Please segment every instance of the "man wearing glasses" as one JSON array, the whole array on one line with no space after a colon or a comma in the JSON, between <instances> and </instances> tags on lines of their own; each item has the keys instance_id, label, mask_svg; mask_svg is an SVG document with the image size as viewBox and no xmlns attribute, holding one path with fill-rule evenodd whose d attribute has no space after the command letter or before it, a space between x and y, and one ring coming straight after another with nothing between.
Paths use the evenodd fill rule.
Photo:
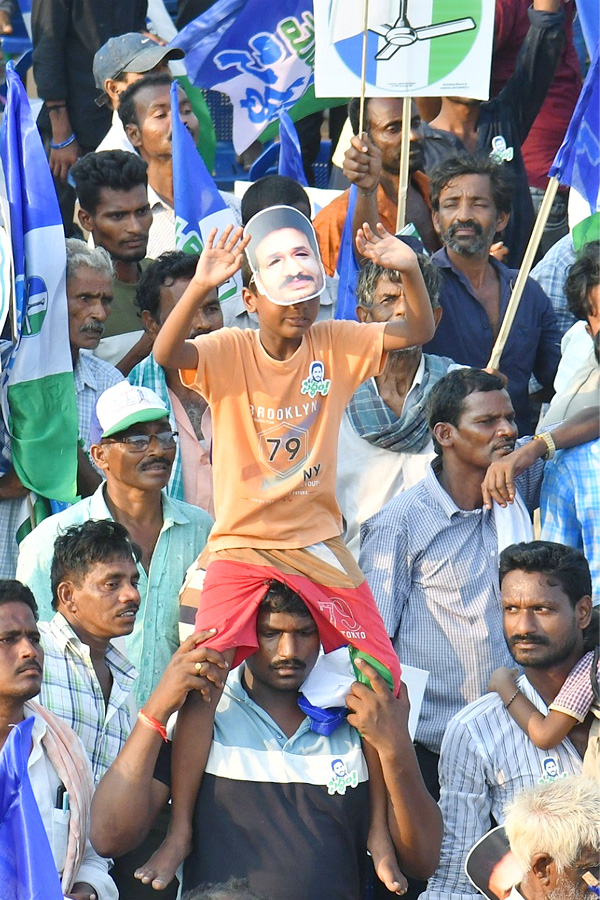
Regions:
<instances>
[{"instance_id":1,"label":"man wearing glasses","mask_svg":"<svg viewBox=\"0 0 600 900\"><path fill-rule=\"evenodd\" d=\"M93 460L107 478L92 496L43 521L20 545L17 577L31 588L37 600L41 621L49 621L53 616L50 571L55 539L65 528L93 519L112 519L122 524L141 551L138 567L141 604L132 633L125 640L126 656L140 674L134 690L136 704L141 707L156 686L172 655L178 647L178 594L187 569L205 545L213 521L205 511L167 496L166 491L174 459L177 435L171 429L166 406L152 390L122 381L102 393L96 406L97 436L89 450Z\"/></svg>"}]
</instances>

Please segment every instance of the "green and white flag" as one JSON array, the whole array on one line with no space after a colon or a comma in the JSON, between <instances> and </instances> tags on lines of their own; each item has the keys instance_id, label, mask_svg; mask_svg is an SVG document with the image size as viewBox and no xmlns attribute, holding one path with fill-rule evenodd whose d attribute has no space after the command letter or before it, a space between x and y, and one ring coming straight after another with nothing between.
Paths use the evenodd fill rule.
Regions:
<instances>
[{"instance_id":1,"label":"green and white flag","mask_svg":"<svg viewBox=\"0 0 600 900\"><path fill-rule=\"evenodd\" d=\"M488 99L494 19L494 3L489 0L369 0L368 14L365 97L434 96L462 96L483 100ZM315 96L360 96L361 78L365 0L314 0L315 28Z\"/></svg>"},{"instance_id":2,"label":"green and white flag","mask_svg":"<svg viewBox=\"0 0 600 900\"><path fill-rule=\"evenodd\" d=\"M68 504L76 500L78 421L69 339L65 273L66 269L65 240L60 211L49 167L23 85L10 62L7 68L7 102L0 134L0 150L10 212L10 232L15 276L12 313L13 347L9 361L2 375L2 397L3 413L10 432L13 467L22 484L42 497Z\"/></svg>"}]
</instances>

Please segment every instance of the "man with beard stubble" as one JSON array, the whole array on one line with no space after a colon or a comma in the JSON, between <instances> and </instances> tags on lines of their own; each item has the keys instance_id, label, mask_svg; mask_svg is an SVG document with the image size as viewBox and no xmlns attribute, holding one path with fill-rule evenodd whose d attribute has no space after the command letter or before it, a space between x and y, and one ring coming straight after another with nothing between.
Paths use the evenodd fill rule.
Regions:
<instances>
[{"instance_id":1,"label":"man with beard stubble","mask_svg":"<svg viewBox=\"0 0 600 900\"><path fill-rule=\"evenodd\" d=\"M507 307L517 272L490 256L490 250L509 220L511 206L512 186L505 169L493 160L464 155L446 159L430 172L430 193L434 226L445 246L432 257L441 270L443 280L440 301L444 314L434 337L424 348L425 352L451 357L457 363L482 368L487 365ZM560 358L560 331L551 303L538 284L528 279L498 367L508 379L507 389L514 407L517 425L521 434L531 433L528 385L532 373L544 389L551 389Z\"/></svg>"},{"instance_id":2,"label":"man with beard stubble","mask_svg":"<svg viewBox=\"0 0 600 900\"><path fill-rule=\"evenodd\" d=\"M588 737L591 716L576 726L560 744L549 750L538 749L514 721L496 692L484 696L465 707L450 721L442 743L440 761L440 806L444 821L444 835L439 866L421 900L441 900L450 896L455 900L473 900L477 893L464 872L464 860L469 850L495 823L503 823L506 805L523 789L536 785L556 784L580 772ZM517 686L544 715L574 666L586 652L584 631L589 627L592 610L590 572L586 559L580 551L560 544L542 541L507 546L500 558L500 579L505 640L512 658L523 670Z\"/></svg>"}]
</instances>

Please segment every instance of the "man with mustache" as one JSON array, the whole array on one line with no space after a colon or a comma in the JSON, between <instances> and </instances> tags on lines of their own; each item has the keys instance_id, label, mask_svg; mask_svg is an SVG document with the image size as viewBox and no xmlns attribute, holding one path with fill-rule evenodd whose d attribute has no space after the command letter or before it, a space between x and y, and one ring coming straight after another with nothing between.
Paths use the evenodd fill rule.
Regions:
<instances>
[{"instance_id":1,"label":"man with mustache","mask_svg":"<svg viewBox=\"0 0 600 900\"><path fill-rule=\"evenodd\" d=\"M447 723L463 706L484 694L493 669L512 662L502 639L502 618L497 573L499 551L507 544L531 537L530 512L537 506L545 459L559 449L584 443L598 434L598 409L575 415L548 433L517 443L514 407L500 377L479 370L459 368L435 383L428 400L428 421L437 457L430 465L423 481L396 497L362 526L359 565L365 574L401 662L430 671L416 733L416 749L427 786L437 795L438 755Z\"/></svg>"},{"instance_id":2,"label":"man with mustache","mask_svg":"<svg viewBox=\"0 0 600 900\"><path fill-rule=\"evenodd\" d=\"M429 882L422 900L441 900L450 896L458 900L472 900L477 894L464 872L464 860L471 847L495 824L503 824L506 806L524 788L555 781L580 772L589 734L591 715L575 727L559 745L548 750L538 749L512 718L499 695L495 692L486 694L463 709L449 723L441 748L440 765L440 805L444 820L444 835L439 867ZM518 678L516 687L543 713L558 694L572 668L585 655L592 609L590 570L581 551L556 543L536 541L508 546L500 556L501 609L504 635L512 662L522 667L523 674Z\"/></svg>"},{"instance_id":3,"label":"man with mustache","mask_svg":"<svg viewBox=\"0 0 600 900\"><path fill-rule=\"evenodd\" d=\"M139 673L112 641L132 635L141 601L138 586L140 575L137 566L138 548L133 545L125 528L117 522L105 519L88 521L70 527L55 540L51 571L52 603L55 614L51 621L39 624L45 663L40 702L70 725L82 741L90 760L95 783L99 782L122 748L136 721L131 692ZM157 838L149 840L141 850L141 858L124 855L110 871L121 895L131 900L140 896L140 883L134 880L133 873L148 852L152 852L163 837L159 833Z\"/></svg>"},{"instance_id":4,"label":"man with mustache","mask_svg":"<svg viewBox=\"0 0 600 900\"><path fill-rule=\"evenodd\" d=\"M348 115L355 135L345 155L343 172L347 179L358 188L353 219L353 233L367 221L373 230L380 221L391 234L396 232L396 224L403 104L402 98L365 98L364 109L364 132L359 135L359 99L352 99L348 106ZM432 253L440 247L439 239L432 226L428 195L429 181L424 171L425 153L421 122L416 106L413 102L412 107L409 177L407 200L407 221L414 223L427 250ZM342 234L349 204L349 190L323 208L313 220L326 273L332 277L336 269Z\"/></svg>"},{"instance_id":5,"label":"man with mustache","mask_svg":"<svg viewBox=\"0 0 600 900\"><path fill-rule=\"evenodd\" d=\"M40 692L44 659L37 619L37 606L30 589L15 580L1 580L0 585L0 747L3 769L3 787L10 799L3 798L3 825L0 835L4 896L8 897L6 879L13 884L16 878L19 887L27 884L31 869L30 860L39 865L44 856L50 857L42 875L48 878L48 895L57 876L49 870L52 858L64 897L73 900L117 900L117 889L109 875L107 862L98 856L89 841L90 815L93 781L89 762L81 742L71 728L57 716L33 700ZM10 760L20 752L27 763L28 785L24 777L16 783ZM21 822L13 831L10 826L10 817L16 806L22 817ZM46 846L35 828L37 817L48 838ZM51 892L53 897L57 895L58 887ZM26 807L28 799L36 802Z\"/></svg>"},{"instance_id":6,"label":"man with mustache","mask_svg":"<svg viewBox=\"0 0 600 900\"><path fill-rule=\"evenodd\" d=\"M505 313L517 272L490 256L490 249L510 219L512 188L506 169L500 164L486 158L460 155L445 160L430 172L430 193L434 226L445 246L432 256L443 277L440 299L444 314L434 337L424 348L425 352L451 357L458 363L481 368L486 367ZM528 278L499 366L500 371L509 379L507 389L514 407L517 425L521 434L529 434L532 429L528 387L532 373L542 387L551 390L560 358L560 331L551 303L537 283Z\"/></svg>"},{"instance_id":7,"label":"man with mustache","mask_svg":"<svg viewBox=\"0 0 600 900\"><path fill-rule=\"evenodd\" d=\"M360 667L365 683L353 682L347 695L348 718L329 734L314 731L299 704L300 692L319 655L320 641L316 622L300 596L280 581L265 582L256 625L258 648L231 673L216 712L211 750L195 808L191 852L184 864L184 890L233 877L248 879L251 890L275 900L348 900L364 896L369 795L368 774L357 729L377 751L390 797L391 826L402 834L402 863L410 870L431 870L441 825L437 807L424 788L407 727L408 708L406 687L396 700L377 671L365 662ZM160 733L139 724L135 728L122 751L97 788L93 813L93 841L101 853L111 856L137 845L170 795L170 744L161 742ZM224 678L224 657L207 647L200 675L216 684ZM177 706L167 693L158 705L158 690L152 699L152 715L163 725Z\"/></svg>"},{"instance_id":8,"label":"man with mustache","mask_svg":"<svg viewBox=\"0 0 600 900\"><path fill-rule=\"evenodd\" d=\"M117 521L126 528L132 541L141 549L137 565L141 603L132 633L125 640L126 656L141 674L134 686L135 702L141 707L158 682L172 655L179 645L178 624L179 611L178 594L187 569L205 543L213 521L205 511L167 496L164 489L169 479L175 453L176 436L171 429L166 406L153 391L121 381L103 394L96 405L97 433L91 448L92 459L107 479L92 496L45 520L21 542L18 567L19 578L34 591L43 622L54 617L50 573L56 536L70 525L78 525L91 519Z\"/></svg>"},{"instance_id":9,"label":"man with mustache","mask_svg":"<svg viewBox=\"0 0 600 900\"><path fill-rule=\"evenodd\" d=\"M110 363L95 357L93 352L98 346L104 332L105 322L111 311L113 295L112 287L113 267L108 253L103 249L91 249L79 239L68 239L67 244L67 265L66 280L69 327L69 340L73 369L78 415L80 446L78 452L78 494L88 496L94 492L100 483L102 475L89 459L92 414L99 396L107 389L124 378ZM22 516L22 501L27 493L13 469L9 438L0 416L0 490L0 577L14 577L18 553L16 535ZM12 348L11 342L2 342L2 369Z\"/></svg>"}]
</instances>

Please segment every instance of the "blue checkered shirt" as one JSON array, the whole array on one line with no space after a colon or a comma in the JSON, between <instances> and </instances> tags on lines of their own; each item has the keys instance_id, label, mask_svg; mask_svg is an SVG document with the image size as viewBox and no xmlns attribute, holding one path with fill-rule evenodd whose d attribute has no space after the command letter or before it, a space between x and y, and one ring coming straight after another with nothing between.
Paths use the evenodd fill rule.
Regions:
<instances>
[{"instance_id":1,"label":"blue checkered shirt","mask_svg":"<svg viewBox=\"0 0 600 900\"><path fill-rule=\"evenodd\" d=\"M401 663L426 669L430 672L416 732L416 740L438 754L447 722L466 704L478 698L486 691L489 678L495 667L513 665L504 640L498 569L498 541L493 511L485 509L461 510L441 486L435 473L440 460L435 460L423 481L393 499L378 513L362 525L359 564L367 579ZM539 460L515 480L528 509L536 508L544 461Z\"/></svg>"},{"instance_id":2,"label":"blue checkered shirt","mask_svg":"<svg viewBox=\"0 0 600 900\"><path fill-rule=\"evenodd\" d=\"M564 291L564 286L568 271L576 258L571 234L567 234L551 247L540 262L531 270L530 277L538 283L551 302L562 336L576 322L576 318L568 310L566 297Z\"/></svg>"},{"instance_id":3,"label":"blue checkered shirt","mask_svg":"<svg viewBox=\"0 0 600 900\"><path fill-rule=\"evenodd\" d=\"M569 545L583 551L591 569L594 604L600 604L600 438L596 440L567 450L559 451L553 460L546 465L541 495L541 539Z\"/></svg>"},{"instance_id":4,"label":"blue checkered shirt","mask_svg":"<svg viewBox=\"0 0 600 900\"><path fill-rule=\"evenodd\" d=\"M62 614L57 613L51 621L39 623L44 657L44 674L39 702L67 722L81 739L91 763L96 784L117 756L131 730L131 691L138 672L116 648L109 643L105 659L113 681L107 706L90 655L90 647L81 641Z\"/></svg>"}]
</instances>

